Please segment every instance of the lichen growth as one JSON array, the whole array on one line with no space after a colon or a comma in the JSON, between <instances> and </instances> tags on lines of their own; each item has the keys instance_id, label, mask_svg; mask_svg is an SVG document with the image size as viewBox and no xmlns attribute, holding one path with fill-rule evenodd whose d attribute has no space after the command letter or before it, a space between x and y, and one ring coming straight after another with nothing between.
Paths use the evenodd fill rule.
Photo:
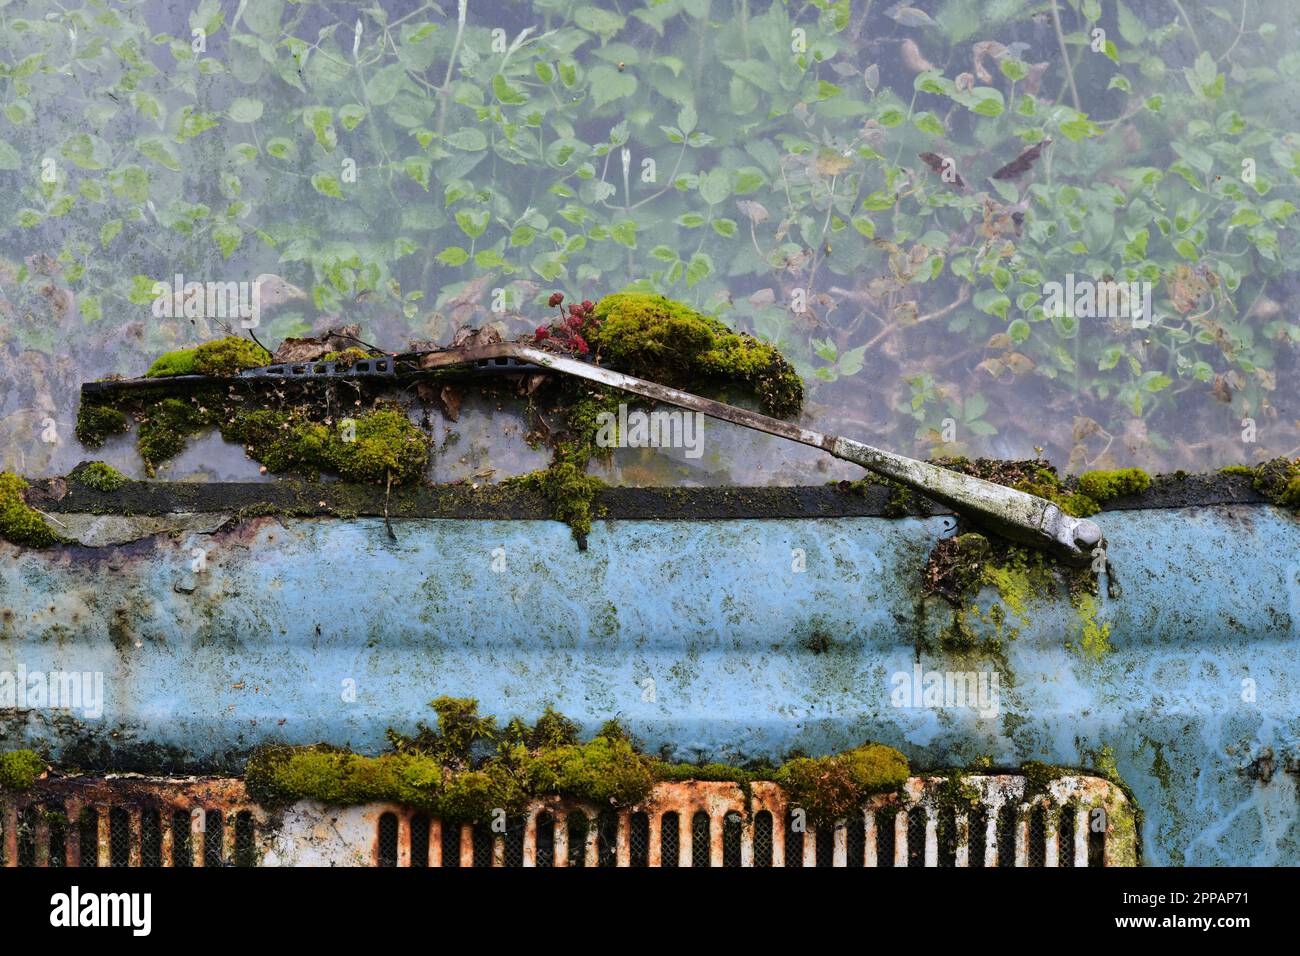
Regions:
<instances>
[{"instance_id":1,"label":"lichen growth","mask_svg":"<svg viewBox=\"0 0 1300 956\"><path fill-rule=\"evenodd\" d=\"M1097 616L1098 609L1095 597L1089 594L1082 594L1073 602L1080 621L1079 648L1089 658L1097 662L1112 650L1109 640L1111 629L1110 622L1098 621Z\"/></svg>"},{"instance_id":2,"label":"lichen growth","mask_svg":"<svg viewBox=\"0 0 1300 956\"><path fill-rule=\"evenodd\" d=\"M229 336L192 348L182 349L163 354L152 363L146 373L146 377L165 377L186 375L233 376L246 369L261 367L270 363L271 354L252 341L234 336Z\"/></svg>"},{"instance_id":3,"label":"lichen growth","mask_svg":"<svg viewBox=\"0 0 1300 956\"><path fill-rule=\"evenodd\" d=\"M644 293L626 292L607 295L594 306L597 323L587 336L602 358L629 373L675 387L685 387L697 382L741 382L753 390L767 413L780 417L794 415L802 405L804 390L798 374L774 346L730 329L721 322L663 296Z\"/></svg>"},{"instance_id":4,"label":"lichen growth","mask_svg":"<svg viewBox=\"0 0 1300 956\"><path fill-rule=\"evenodd\" d=\"M0 537L16 545L31 547L45 547L64 540L47 525L40 513L26 504L22 493L29 486L25 480L11 472L0 472Z\"/></svg>"},{"instance_id":5,"label":"lichen growth","mask_svg":"<svg viewBox=\"0 0 1300 956\"><path fill-rule=\"evenodd\" d=\"M33 751L24 749L0 753L0 791L20 791L30 789L47 767L45 760Z\"/></svg>"},{"instance_id":6,"label":"lichen growth","mask_svg":"<svg viewBox=\"0 0 1300 956\"><path fill-rule=\"evenodd\" d=\"M1022 762L1019 769L1025 780L1024 794L1021 798L1021 804L1032 804L1036 798L1048 793L1053 782L1064 776L1070 775L1072 771L1068 768L1033 760Z\"/></svg>"},{"instance_id":7,"label":"lichen growth","mask_svg":"<svg viewBox=\"0 0 1300 956\"><path fill-rule=\"evenodd\" d=\"M97 491L104 492L114 491L123 486L129 480L116 469L103 462L91 462L77 472L75 477L78 483Z\"/></svg>"},{"instance_id":8,"label":"lichen growth","mask_svg":"<svg viewBox=\"0 0 1300 956\"><path fill-rule=\"evenodd\" d=\"M1068 597L1081 619L1079 646L1090 656L1097 660L1108 651L1109 624L1096 621L1097 578L1089 568L1066 567L1039 550L1018 546L1000 538L969 532L938 541L928 558L923 585L925 592L945 597L953 606L952 621L938 632L940 648L951 653L981 652L1000 654L1005 640L1016 640L1022 628L1031 624L1034 604L1062 596ZM985 587L995 589L999 599L983 609L975 599Z\"/></svg>"},{"instance_id":9,"label":"lichen growth","mask_svg":"<svg viewBox=\"0 0 1300 956\"><path fill-rule=\"evenodd\" d=\"M87 447L97 448L111 435L125 433L129 428L127 417L121 410L114 407L83 404L79 409L75 430L76 438Z\"/></svg>"},{"instance_id":10,"label":"lichen growth","mask_svg":"<svg viewBox=\"0 0 1300 956\"><path fill-rule=\"evenodd\" d=\"M792 807L804 809L811 823L821 824L840 820L861 806L868 796L898 790L909 777L908 760L898 751L881 744L868 743L844 753L817 758L799 757L787 762L775 775L776 782L784 788Z\"/></svg>"}]
</instances>

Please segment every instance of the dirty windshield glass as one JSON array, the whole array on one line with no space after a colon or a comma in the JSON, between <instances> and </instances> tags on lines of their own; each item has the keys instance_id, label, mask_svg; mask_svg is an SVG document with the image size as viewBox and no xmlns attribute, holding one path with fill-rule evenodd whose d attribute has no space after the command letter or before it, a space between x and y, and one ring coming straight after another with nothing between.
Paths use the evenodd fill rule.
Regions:
<instances>
[{"instance_id":1,"label":"dirty windshield glass","mask_svg":"<svg viewBox=\"0 0 1300 956\"><path fill-rule=\"evenodd\" d=\"M916 457L1046 457L1063 472L1122 466L1194 471L1297 454L1295 277L1288 266L1299 171L1297 18L1290 4L965 0L905 4L704 0L375 3L17 3L0 5L0 222L0 465L29 477L64 474L85 458L103 459L132 477L262 479L239 435L199 429L178 447L143 458L137 424L81 441L77 422L83 381L142 375L160 355L233 335L275 351L284 340L352 326L358 349L390 353L451 343L459 329L493 327L503 339L535 336L572 305L627 290L660 294L777 348L803 381L802 423ZM861 469L788 442L712 421L671 448L615 447L587 465L607 482L629 484L807 484L861 476ZM472 382L423 399L431 480L494 480L544 467L552 455L524 388L487 390ZM721 397L759 407L744 389ZM672 382L709 392L700 377Z\"/></svg>"}]
</instances>

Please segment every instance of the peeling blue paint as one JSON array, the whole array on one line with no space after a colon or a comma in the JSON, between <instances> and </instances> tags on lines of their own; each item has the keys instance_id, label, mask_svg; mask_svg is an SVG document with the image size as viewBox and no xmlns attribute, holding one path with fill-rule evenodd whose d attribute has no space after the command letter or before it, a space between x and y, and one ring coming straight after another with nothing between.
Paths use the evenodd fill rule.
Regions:
<instances>
[{"instance_id":1,"label":"peeling blue paint","mask_svg":"<svg viewBox=\"0 0 1300 956\"><path fill-rule=\"evenodd\" d=\"M104 671L104 719L79 724L41 711L0 712L4 746L42 745L56 758L80 736L173 746L201 761L268 741L329 742L371 752L384 748L384 728L433 718L426 702L441 694L477 697L483 713L534 718L549 703L591 729L610 716L620 717L648 748L688 760L778 758L795 748L826 753L873 738L903 749L916 768L960 765L984 754L1003 766L1029 759L1091 767L1107 747L1144 812L1144 861L1155 864L1296 864L1300 858L1296 755L1300 732L1300 522L1269 506L1218 506L1178 510L1111 512L1102 517L1123 594L1099 599L1099 620L1111 623L1111 652L1096 662L1064 645L1078 639L1079 616L1063 597L1038 605L1001 661L945 655L931 639L952 614L941 599L921 597L921 572L931 546L952 520L854 518L742 521L596 522L586 553L575 550L568 528L554 522L425 520L395 522L397 542L389 540L382 520L258 520L231 532L188 535L120 549L25 551L0 544L0 669ZM926 670L1000 670L1000 713L986 720L970 709L898 708L891 703L892 676L918 664ZM1243 772L1267 747L1279 758L1271 776ZM206 570L193 571L194 548L205 549Z\"/></svg>"}]
</instances>

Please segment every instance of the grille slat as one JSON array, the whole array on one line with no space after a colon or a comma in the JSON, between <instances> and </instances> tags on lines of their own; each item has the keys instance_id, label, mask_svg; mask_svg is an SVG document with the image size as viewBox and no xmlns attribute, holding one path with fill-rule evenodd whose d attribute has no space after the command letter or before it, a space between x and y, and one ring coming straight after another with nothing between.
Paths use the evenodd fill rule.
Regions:
<instances>
[{"instance_id":1,"label":"grille slat","mask_svg":"<svg viewBox=\"0 0 1300 956\"><path fill-rule=\"evenodd\" d=\"M369 862L386 867L835 867L1058 867L1133 864L1131 812L1117 813L1126 799L1121 790L1092 776L1060 777L1027 799L1024 778L1017 775L972 775L962 778L962 799L950 802L951 778L912 778L899 792L869 799L859 815L818 826L790 808L779 786L757 781L745 793L735 784L712 782L660 783L643 805L616 810L558 797L535 802L522 815L507 816L503 833L488 824L447 823L400 806L330 808L331 830L343 840L366 840ZM271 830L259 841L264 811L241 800L240 781L87 778L41 782L29 792L0 796L0 860L5 866L58 867L257 866L271 849L270 865L294 865L295 837ZM368 856L344 857L341 846L317 850L314 859L357 864ZM310 826L320 810L293 810ZM356 827L368 819L368 840Z\"/></svg>"}]
</instances>

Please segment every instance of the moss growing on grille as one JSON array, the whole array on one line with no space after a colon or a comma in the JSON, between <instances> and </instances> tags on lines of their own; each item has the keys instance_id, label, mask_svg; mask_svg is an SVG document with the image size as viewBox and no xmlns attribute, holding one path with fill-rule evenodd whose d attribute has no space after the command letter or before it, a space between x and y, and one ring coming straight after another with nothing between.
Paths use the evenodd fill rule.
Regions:
<instances>
[{"instance_id":1,"label":"moss growing on grille","mask_svg":"<svg viewBox=\"0 0 1300 956\"><path fill-rule=\"evenodd\" d=\"M498 732L494 719L478 717L476 701L443 697L433 703L441 716L438 730L422 726L413 738L389 732L395 751L371 758L326 746L258 748L249 759L244 780L251 796L271 807L304 798L341 806L387 800L418 808L448 820L486 820L497 807L516 813L534 796L559 794L607 805L629 805L644 799L653 785L652 760L637 752L627 738L605 732L582 744L571 742L564 717L548 711L533 729L514 721L504 733ZM476 756L475 750L490 742L496 750L486 756Z\"/></svg>"},{"instance_id":2,"label":"moss growing on grille","mask_svg":"<svg viewBox=\"0 0 1300 956\"><path fill-rule=\"evenodd\" d=\"M785 786L794 805L804 808L812 819L834 819L861 805L869 795L898 789L908 777L908 762L900 752L879 744L869 744L832 757L793 759L776 772L768 768L749 770L711 763L702 767L666 763L641 753L618 722L607 722L591 740L578 743L574 723L549 708L533 727L516 718L502 730L492 717L479 716L474 700L442 697L431 703L440 716L437 729L420 724L413 736L388 731L391 751L375 757L365 756L325 745L260 747L249 757L244 782L252 799L272 807L302 799L337 805L395 801L452 821L486 821L497 808L517 813L533 798L557 794L602 806L625 807L642 802L657 782L676 780L728 780L747 788L754 780L773 779Z\"/></svg>"},{"instance_id":3,"label":"moss growing on grille","mask_svg":"<svg viewBox=\"0 0 1300 956\"><path fill-rule=\"evenodd\" d=\"M815 758L797 758L786 763L776 774L776 781L785 789L791 808L804 809L811 823L822 824L842 819L861 807L869 796L898 790L906 781L909 775L908 760L900 752L882 744L869 743L837 755Z\"/></svg>"}]
</instances>

